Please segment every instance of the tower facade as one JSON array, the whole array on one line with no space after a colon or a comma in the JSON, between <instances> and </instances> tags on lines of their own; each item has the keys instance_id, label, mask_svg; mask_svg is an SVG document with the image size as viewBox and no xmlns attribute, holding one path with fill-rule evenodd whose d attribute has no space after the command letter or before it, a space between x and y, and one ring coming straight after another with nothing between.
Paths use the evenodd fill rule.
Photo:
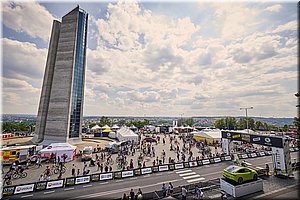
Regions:
<instances>
[{"instance_id":1,"label":"tower facade","mask_svg":"<svg viewBox=\"0 0 300 200\"><path fill-rule=\"evenodd\" d=\"M49 45L48 53L43 83L38 112L35 135L32 142L37 143L48 144L54 142L65 142L81 140L81 128L83 112L85 69L87 37L87 26L88 14L78 6L63 17L61 22L54 20L53 23L51 37Z\"/></svg>"}]
</instances>

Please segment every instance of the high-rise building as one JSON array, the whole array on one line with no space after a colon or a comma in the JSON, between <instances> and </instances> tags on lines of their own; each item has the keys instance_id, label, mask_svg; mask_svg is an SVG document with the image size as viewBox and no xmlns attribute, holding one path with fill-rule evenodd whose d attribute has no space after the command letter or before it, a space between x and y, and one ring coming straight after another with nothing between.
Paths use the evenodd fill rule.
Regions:
<instances>
[{"instance_id":1,"label":"high-rise building","mask_svg":"<svg viewBox=\"0 0 300 200\"><path fill-rule=\"evenodd\" d=\"M62 22L54 20L53 23L51 37L49 45L48 53L43 83L38 112L35 135L32 142L37 143L48 144L54 142L76 142L76 140L81 140L81 128L83 112L84 89L85 77L85 69L87 34L87 28L88 14L78 6L77 7L64 16L63 15Z\"/></svg>"}]
</instances>

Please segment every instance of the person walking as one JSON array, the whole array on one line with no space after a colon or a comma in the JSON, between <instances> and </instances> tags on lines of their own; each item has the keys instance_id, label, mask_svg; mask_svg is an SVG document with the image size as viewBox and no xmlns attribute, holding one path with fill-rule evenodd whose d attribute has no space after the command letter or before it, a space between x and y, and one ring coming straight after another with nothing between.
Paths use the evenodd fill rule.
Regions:
<instances>
[{"instance_id":1,"label":"person walking","mask_svg":"<svg viewBox=\"0 0 300 200\"><path fill-rule=\"evenodd\" d=\"M187 194L187 190L183 185L181 189L182 190L181 195L182 193L182 200L186 200Z\"/></svg>"},{"instance_id":2,"label":"person walking","mask_svg":"<svg viewBox=\"0 0 300 200\"><path fill-rule=\"evenodd\" d=\"M129 197L130 195L130 200L134 200L135 193L134 193L133 189L131 189L130 193Z\"/></svg>"},{"instance_id":3,"label":"person walking","mask_svg":"<svg viewBox=\"0 0 300 200\"><path fill-rule=\"evenodd\" d=\"M73 175L75 178L76 168L74 163L71 170L72 177Z\"/></svg>"},{"instance_id":4,"label":"person walking","mask_svg":"<svg viewBox=\"0 0 300 200\"><path fill-rule=\"evenodd\" d=\"M81 175L80 174L80 169L78 167L77 172L77 176Z\"/></svg>"},{"instance_id":5,"label":"person walking","mask_svg":"<svg viewBox=\"0 0 300 200\"><path fill-rule=\"evenodd\" d=\"M169 182L169 194L171 197L174 191L174 188L171 182Z\"/></svg>"},{"instance_id":6,"label":"person walking","mask_svg":"<svg viewBox=\"0 0 300 200\"><path fill-rule=\"evenodd\" d=\"M165 185L165 183L163 183L162 189L163 197L166 197L167 189Z\"/></svg>"},{"instance_id":7,"label":"person walking","mask_svg":"<svg viewBox=\"0 0 300 200\"><path fill-rule=\"evenodd\" d=\"M101 173L103 173L103 163L101 163L100 168Z\"/></svg>"},{"instance_id":8,"label":"person walking","mask_svg":"<svg viewBox=\"0 0 300 200\"><path fill-rule=\"evenodd\" d=\"M44 177L43 174L41 174L39 180L40 181L44 181Z\"/></svg>"},{"instance_id":9,"label":"person walking","mask_svg":"<svg viewBox=\"0 0 300 200\"><path fill-rule=\"evenodd\" d=\"M128 200L126 193L124 193L122 199L123 200Z\"/></svg>"}]
</instances>

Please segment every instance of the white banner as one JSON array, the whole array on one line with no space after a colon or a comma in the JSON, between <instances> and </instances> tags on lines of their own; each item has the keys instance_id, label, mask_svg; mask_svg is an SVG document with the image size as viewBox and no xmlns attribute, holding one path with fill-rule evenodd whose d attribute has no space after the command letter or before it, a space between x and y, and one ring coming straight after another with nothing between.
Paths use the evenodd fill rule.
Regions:
<instances>
[{"instance_id":1,"label":"white banner","mask_svg":"<svg viewBox=\"0 0 300 200\"><path fill-rule=\"evenodd\" d=\"M207 158L206 160L202 160L203 165L210 164L210 162Z\"/></svg>"},{"instance_id":2,"label":"white banner","mask_svg":"<svg viewBox=\"0 0 300 200\"><path fill-rule=\"evenodd\" d=\"M113 178L113 174L111 173L106 173L104 174L100 174L100 180L109 180Z\"/></svg>"},{"instance_id":3,"label":"white banner","mask_svg":"<svg viewBox=\"0 0 300 200\"><path fill-rule=\"evenodd\" d=\"M144 174L148 174L152 173L152 169L150 168L143 168L142 170L141 168L141 173Z\"/></svg>"},{"instance_id":4,"label":"white banner","mask_svg":"<svg viewBox=\"0 0 300 200\"><path fill-rule=\"evenodd\" d=\"M175 169L183 169L184 167L183 163L178 163L180 164L175 164Z\"/></svg>"},{"instance_id":5,"label":"white banner","mask_svg":"<svg viewBox=\"0 0 300 200\"><path fill-rule=\"evenodd\" d=\"M90 176L86 176L84 177L80 177L76 178L75 183L75 184L79 184L86 183L90 182Z\"/></svg>"},{"instance_id":6,"label":"white banner","mask_svg":"<svg viewBox=\"0 0 300 200\"><path fill-rule=\"evenodd\" d=\"M293 152L295 151L294 148L290 148L290 151Z\"/></svg>"},{"instance_id":7,"label":"white banner","mask_svg":"<svg viewBox=\"0 0 300 200\"><path fill-rule=\"evenodd\" d=\"M299 151L299 148L297 147L294 148L295 151Z\"/></svg>"},{"instance_id":8,"label":"white banner","mask_svg":"<svg viewBox=\"0 0 300 200\"><path fill-rule=\"evenodd\" d=\"M198 166L197 163L197 161L191 161L193 162L189 162L189 166L191 167L195 167Z\"/></svg>"},{"instance_id":9,"label":"white banner","mask_svg":"<svg viewBox=\"0 0 300 200\"><path fill-rule=\"evenodd\" d=\"M260 152L261 157L262 156L265 156L265 153L264 152Z\"/></svg>"},{"instance_id":10,"label":"white banner","mask_svg":"<svg viewBox=\"0 0 300 200\"><path fill-rule=\"evenodd\" d=\"M32 192L34 189L34 184L27 184L29 185L16 186L14 194L16 194L28 192Z\"/></svg>"},{"instance_id":11,"label":"white banner","mask_svg":"<svg viewBox=\"0 0 300 200\"><path fill-rule=\"evenodd\" d=\"M159 166L159 171L167 171L168 169L168 165L164 165L166 166Z\"/></svg>"},{"instance_id":12,"label":"white banner","mask_svg":"<svg viewBox=\"0 0 300 200\"><path fill-rule=\"evenodd\" d=\"M227 161L231 160L231 156L225 156L225 160Z\"/></svg>"},{"instance_id":13,"label":"white banner","mask_svg":"<svg viewBox=\"0 0 300 200\"><path fill-rule=\"evenodd\" d=\"M221 162L221 160L218 156L217 158L214 158L215 163Z\"/></svg>"},{"instance_id":14,"label":"white banner","mask_svg":"<svg viewBox=\"0 0 300 200\"><path fill-rule=\"evenodd\" d=\"M242 154L241 157L244 158L248 158L248 155L246 154Z\"/></svg>"},{"instance_id":15,"label":"white banner","mask_svg":"<svg viewBox=\"0 0 300 200\"><path fill-rule=\"evenodd\" d=\"M251 153L251 157L257 157L257 154L255 153Z\"/></svg>"},{"instance_id":16,"label":"white banner","mask_svg":"<svg viewBox=\"0 0 300 200\"><path fill-rule=\"evenodd\" d=\"M133 174L134 176L133 171L123 171L122 174L122 178L129 177L133 176Z\"/></svg>"},{"instance_id":17,"label":"white banner","mask_svg":"<svg viewBox=\"0 0 300 200\"><path fill-rule=\"evenodd\" d=\"M60 187L63 187L63 180L56 180L58 181L53 181L47 182L46 190L47 189Z\"/></svg>"},{"instance_id":18,"label":"white banner","mask_svg":"<svg viewBox=\"0 0 300 200\"><path fill-rule=\"evenodd\" d=\"M222 149L225 154L229 154L230 152L230 141L227 139L225 138L220 139L222 140Z\"/></svg>"}]
</instances>

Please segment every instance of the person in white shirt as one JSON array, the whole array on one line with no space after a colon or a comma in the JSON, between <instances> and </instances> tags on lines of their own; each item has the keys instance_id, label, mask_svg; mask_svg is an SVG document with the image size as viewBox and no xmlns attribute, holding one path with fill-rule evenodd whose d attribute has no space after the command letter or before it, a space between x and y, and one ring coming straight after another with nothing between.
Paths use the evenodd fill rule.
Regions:
<instances>
[{"instance_id":1,"label":"person in white shirt","mask_svg":"<svg viewBox=\"0 0 300 200\"><path fill-rule=\"evenodd\" d=\"M45 180L43 174L41 174L39 180L40 181L44 181Z\"/></svg>"}]
</instances>

